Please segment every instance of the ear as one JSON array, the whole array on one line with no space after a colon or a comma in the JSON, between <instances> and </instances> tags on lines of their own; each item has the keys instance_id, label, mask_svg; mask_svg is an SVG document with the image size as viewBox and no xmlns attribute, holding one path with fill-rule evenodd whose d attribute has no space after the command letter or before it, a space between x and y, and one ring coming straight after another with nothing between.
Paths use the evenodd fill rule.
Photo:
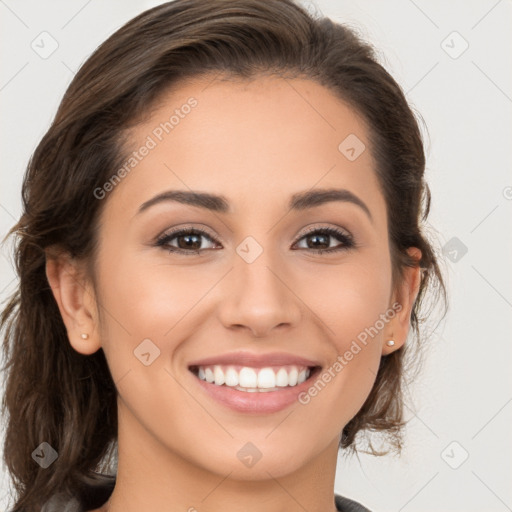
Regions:
<instances>
[{"instance_id":1,"label":"ear","mask_svg":"<svg viewBox=\"0 0 512 512\"><path fill-rule=\"evenodd\" d=\"M98 320L95 293L92 285L85 277L85 273L78 262L65 253L53 254L46 251L46 275L60 311L64 323L66 327L70 343L77 352L88 355L97 351L101 346L97 325ZM82 338L82 334L87 335L86 339Z\"/></svg>"},{"instance_id":2,"label":"ear","mask_svg":"<svg viewBox=\"0 0 512 512\"><path fill-rule=\"evenodd\" d=\"M404 345L410 328L410 320L412 311L418 294L421 281L422 273L420 262L422 254L418 248L414 247L410 247L406 252L417 261L417 265L413 267L406 266L403 270L403 277L402 281L394 291L392 296L391 307L396 313L394 317L389 321L384 332L384 337L382 349L382 354L386 355L398 349ZM387 346L386 342L391 339L395 342L392 347Z\"/></svg>"}]
</instances>

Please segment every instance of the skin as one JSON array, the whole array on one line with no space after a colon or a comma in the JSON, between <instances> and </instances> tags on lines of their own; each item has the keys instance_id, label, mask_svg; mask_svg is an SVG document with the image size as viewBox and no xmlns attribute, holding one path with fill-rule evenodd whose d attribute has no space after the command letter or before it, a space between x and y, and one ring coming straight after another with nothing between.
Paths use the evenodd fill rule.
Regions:
<instances>
[{"instance_id":1,"label":"skin","mask_svg":"<svg viewBox=\"0 0 512 512\"><path fill-rule=\"evenodd\" d=\"M385 201L376 178L366 127L354 111L325 88L309 80L260 77L252 82L201 78L168 92L149 117L130 131L130 150L139 148L156 127L193 95L199 103L117 186L106 200L99 227L99 250L95 263L95 286L85 272L83 263L63 257L48 259L47 274L74 349L85 355L103 349L118 392L119 450L117 482L109 503L95 511L126 512L145 510L187 511L334 511L334 482L340 431L363 405L373 385L381 357L404 345L419 284L419 267L406 270L403 281L393 289ZM243 349L257 354L282 351L320 361L325 369L347 350L360 332L371 326L398 300L403 308L308 405L295 404L277 413L251 416L228 409L207 397L187 368L189 361ZM232 212L222 213L168 201L136 214L140 204L170 189L191 190L225 195ZM154 245L157 237L171 228L191 223L195 228L206 228L215 238L201 237L202 255L180 255ZM330 202L302 211L289 211L288 202L293 193L331 187L348 189L366 203L373 220L357 205L347 202ZM338 227L352 234L358 247L332 253L316 254L303 232L310 227ZM134 357L133 350L147 337L160 348L161 354L147 367ZM355 134L368 148L355 160L350 162L337 148L349 134ZM247 263L235 250L248 235L254 238L264 251L253 263ZM263 454L260 460L249 469L235 455L249 441ZM344 244L332 236L326 242L332 247ZM393 348L386 345L388 339L396 340ZM419 250L411 248L411 254L420 257Z\"/></svg>"}]
</instances>

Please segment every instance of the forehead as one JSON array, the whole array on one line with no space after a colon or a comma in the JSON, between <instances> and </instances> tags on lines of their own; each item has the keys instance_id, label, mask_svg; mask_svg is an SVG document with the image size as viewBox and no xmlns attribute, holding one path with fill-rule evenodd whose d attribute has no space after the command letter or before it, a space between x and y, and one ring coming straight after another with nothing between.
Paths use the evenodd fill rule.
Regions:
<instances>
[{"instance_id":1,"label":"forehead","mask_svg":"<svg viewBox=\"0 0 512 512\"><path fill-rule=\"evenodd\" d=\"M148 117L129 132L127 161L131 154L132 165L114 192L124 209L132 210L153 195L166 189L199 190L229 197L235 210L243 205L263 206L261 198L269 207L296 192L317 187L325 188L342 186L372 202L383 202L374 170L375 166L370 150L367 130L361 117L328 89L311 80L260 77L250 81L207 76L185 82L162 95Z\"/></svg>"}]
</instances>

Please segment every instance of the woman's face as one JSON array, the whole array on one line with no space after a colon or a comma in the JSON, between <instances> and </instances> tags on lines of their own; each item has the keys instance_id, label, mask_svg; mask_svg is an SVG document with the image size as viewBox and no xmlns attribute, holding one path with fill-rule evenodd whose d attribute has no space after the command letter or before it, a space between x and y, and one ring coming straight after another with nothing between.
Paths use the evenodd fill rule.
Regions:
<instances>
[{"instance_id":1,"label":"woman's face","mask_svg":"<svg viewBox=\"0 0 512 512\"><path fill-rule=\"evenodd\" d=\"M134 128L127 141L133 159L105 201L99 227L99 248L95 265L95 296L99 316L92 315L90 340L72 340L73 346L84 353L102 347L118 390L119 442L133 457L179 459L205 470L243 480L283 476L328 454L334 460L341 430L362 406L373 385L381 356L399 347L405 340L410 303L401 302L402 314L395 313L385 201L378 184L365 127L355 113L323 87L305 79L259 78L252 83L208 78L184 84L164 97L149 118ZM301 386L300 401L294 386L266 392L248 392L199 380L191 364L230 355L234 358L220 367L233 378L252 378L262 367L269 367L277 377L294 380L293 358L302 358L320 369ZM241 354L268 357L268 361L241 359ZM312 195L327 189L340 191L338 195ZM191 200L192 192L215 197ZM197 231L173 236L170 231L183 229ZM171 192L182 191L181 201L172 199ZM390 338L396 339L392 350L384 343Z\"/></svg>"}]
</instances>

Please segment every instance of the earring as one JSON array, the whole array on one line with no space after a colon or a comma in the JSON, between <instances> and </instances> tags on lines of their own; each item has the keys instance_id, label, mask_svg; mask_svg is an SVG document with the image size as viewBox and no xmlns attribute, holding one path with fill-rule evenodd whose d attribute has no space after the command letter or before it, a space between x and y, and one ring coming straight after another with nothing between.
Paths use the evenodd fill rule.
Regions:
<instances>
[{"instance_id":1,"label":"earring","mask_svg":"<svg viewBox=\"0 0 512 512\"><path fill-rule=\"evenodd\" d=\"M391 347L395 345L395 341L393 340L388 340L386 343L387 346Z\"/></svg>"},{"instance_id":2,"label":"earring","mask_svg":"<svg viewBox=\"0 0 512 512\"><path fill-rule=\"evenodd\" d=\"M81 336L81 338L85 340L89 338L89 335L86 333L82 333Z\"/></svg>"}]
</instances>

